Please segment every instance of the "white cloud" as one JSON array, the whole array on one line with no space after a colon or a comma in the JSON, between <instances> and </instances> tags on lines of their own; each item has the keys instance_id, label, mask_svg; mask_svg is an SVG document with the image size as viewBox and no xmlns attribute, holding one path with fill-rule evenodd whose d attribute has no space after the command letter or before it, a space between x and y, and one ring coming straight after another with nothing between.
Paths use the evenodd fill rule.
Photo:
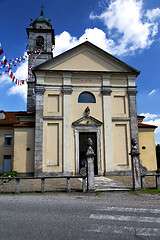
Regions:
<instances>
[{"instance_id":1,"label":"white cloud","mask_svg":"<svg viewBox=\"0 0 160 240\"><path fill-rule=\"evenodd\" d=\"M12 86L8 91L8 95L18 95L24 99L25 102L27 99L27 84L25 84L21 86L16 85Z\"/></svg>"},{"instance_id":2,"label":"white cloud","mask_svg":"<svg viewBox=\"0 0 160 240\"><path fill-rule=\"evenodd\" d=\"M19 95L26 101L27 97L27 84L25 84L21 86L16 85L13 83L14 84L10 89L9 87L8 94L9 95L14 95L18 94ZM25 80L27 78L28 72L28 62L26 59L26 61L21 63L20 66L19 66L14 74L15 77L19 80Z\"/></svg>"},{"instance_id":3,"label":"white cloud","mask_svg":"<svg viewBox=\"0 0 160 240\"><path fill-rule=\"evenodd\" d=\"M155 20L156 18L160 17L160 8L158 8L151 10L147 10L146 14L147 18L151 20Z\"/></svg>"},{"instance_id":4,"label":"white cloud","mask_svg":"<svg viewBox=\"0 0 160 240\"><path fill-rule=\"evenodd\" d=\"M113 49L115 44L113 40L111 39L106 38L106 33L100 29L96 28L92 29L88 28L89 29L86 29L84 34L79 38L80 42L85 41L86 39L94 44L107 51L108 52L112 52Z\"/></svg>"},{"instance_id":5,"label":"white cloud","mask_svg":"<svg viewBox=\"0 0 160 240\"><path fill-rule=\"evenodd\" d=\"M72 37L69 33L65 31L61 33L62 34L56 36L56 41L55 48L53 51L53 55L56 56L61 53L72 48L73 47L77 46L79 44L88 40L89 41L103 49L109 52L112 52L114 47L114 41L106 38L106 33L104 32L100 29L96 28L92 29L89 28L85 30L85 32L79 39L75 37Z\"/></svg>"},{"instance_id":6,"label":"white cloud","mask_svg":"<svg viewBox=\"0 0 160 240\"><path fill-rule=\"evenodd\" d=\"M26 102L27 96L27 84L25 84L21 86L19 86L12 82L12 80L7 73L3 73L1 77L0 78L0 83L3 87L3 83L4 84L12 83L13 85L10 89L9 87L7 94L9 95L13 95L17 94L20 95ZM25 61L20 63L20 64L17 68L15 72L13 71L14 69L13 67L12 71L14 75L19 81L21 80L25 80L27 78L28 74L28 63L27 58ZM26 55L26 54L27 53L23 54Z\"/></svg>"},{"instance_id":7,"label":"white cloud","mask_svg":"<svg viewBox=\"0 0 160 240\"><path fill-rule=\"evenodd\" d=\"M146 117L145 118L143 122L146 124L154 125L157 126L156 131L155 129L155 134L160 133L160 115L159 114L157 115L158 114L144 113L139 114Z\"/></svg>"},{"instance_id":8,"label":"white cloud","mask_svg":"<svg viewBox=\"0 0 160 240\"><path fill-rule=\"evenodd\" d=\"M137 50L142 50L146 48L149 48L155 39L154 38L158 33L158 22L156 22L160 16L160 9L158 8L145 11L143 8L143 0L111 0L106 10L99 15L96 15L92 13L90 15L90 19L100 19L104 24L107 28L107 37L105 32L100 29L96 28L91 29L91 28L86 29L83 35L79 38L72 36L66 31L56 36L56 43L54 51L54 56L55 56L83 42L87 40L98 46L108 52L114 55L122 55L130 53L134 54L133 53Z\"/></svg>"},{"instance_id":9,"label":"white cloud","mask_svg":"<svg viewBox=\"0 0 160 240\"><path fill-rule=\"evenodd\" d=\"M28 61L26 60L25 62L21 62L21 63L18 67L15 73L14 72L15 77L19 80L23 80L27 78L28 72Z\"/></svg>"},{"instance_id":10,"label":"white cloud","mask_svg":"<svg viewBox=\"0 0 160 240\"><path fill-rule=\"evenodd\" d=\"M148 95L150 96L151 95L155 93L156 91L154 88Z\"/></svg>"},{"instance_id":11,"label":"white cloud","mask_svg":"<svg viewBox=\"0 0 160 240\"><path fill-rule=\"evenodd\" d=\"M147 121L151 119L156 119L154 118L160 117L160 115L148 113L141 113L140 115L145 117L144 121Z\"/></svg>"},{"instance_id":12,"label":"white cloud","mask_svg":"<svg viewBox=\"0 0 160 240\"><path fill-rule=\"evenodd\" d=\"M158 24L155 20L160 17L160 8L149 10L148 9L147 14L143 8L143 0L111 0L106 10L99 15L90 14L90 19L100 19L108 29L110 34L114 40L116 44L117 48L117 55L133 52L138 49L142 49L149 48L151 44L152 44L154 40L154 36L158 34Z\"/></svg>"},{"instance_id":13,"label":"white cloud","mask_svg":"<svg viewBox=\"0 0 160 240\"><path fill-rule=\"evenodd\" d=\"M58 34L55 38L56 43L55 47L56 46L54 50L53 49L54 56L58 55L63 52L77 45L78 45L79 42L77 38L75 37L71 37L71 35L66 31L62 32L59 36Z\"/></svg>"},{"instance_id":14,"label":"white cloud","mask_svg":"<svg viewBox=\"0 0 160 240\"><path fill-rule=\"evenodd\" d=\"M11 83L11 79L8 74L7 74L3 72L1 76L0 77L0 85L4 86L2 85L6 84Z\"/></svg>"},{"instance_id":15,"label":"white cloud","mask_svg":"<svg viewBox=\"0 0 160 240\"><path fill-rule=\"evenodd\" d=\"M157 130L156 128L155 133L160 133L160 118L158 118L153 120L147 121L144 122L144 123L153 125L157 126Z\"/></svg>"}]
</instances>

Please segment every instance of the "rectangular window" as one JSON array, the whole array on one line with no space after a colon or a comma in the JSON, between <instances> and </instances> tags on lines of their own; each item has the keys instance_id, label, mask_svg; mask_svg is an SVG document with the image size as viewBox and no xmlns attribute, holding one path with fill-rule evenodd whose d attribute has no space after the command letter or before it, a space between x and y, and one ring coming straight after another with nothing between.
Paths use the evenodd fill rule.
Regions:
<instances>
[{"instance_id":1,"label":"rectangular window","mask_svg":"<svg viewBox=\"0 0 160 240\"><path fill-rule=\"evenodd\" d=\"M6 136L5 134L5 140L4 145L7 146L11 146L12 144L12 135L7 134Z\"/></svg>"}]
</instances>

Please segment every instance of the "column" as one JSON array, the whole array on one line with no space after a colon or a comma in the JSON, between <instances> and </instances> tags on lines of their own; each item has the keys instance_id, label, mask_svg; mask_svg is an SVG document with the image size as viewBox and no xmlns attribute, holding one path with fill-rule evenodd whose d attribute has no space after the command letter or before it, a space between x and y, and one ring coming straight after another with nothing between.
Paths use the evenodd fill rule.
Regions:
<instances>
[{"instance_id":1,"label":"column","mask_svg":"<svg viewBox=\"0 0 160 240\"><path fill-rule=\"evenodd\" d=\"M42 175L43 159L43 103L44 91L44 87L43 85L41 86L36 86L36 105L35 122L35 155L34 172L34 176L38 176Z\"/></svg>"},{"instance_id":2,"label":"column","mask_svg":"<svg viewBox=\"0 0 160 240\"><path fill-rule=\"evenodd\" d=\"M95 191L94 182L94 155L95 155L93 150L91 146L93 145L93 143L91 139L89 137L87 141L88 143L88 147L86 155L87 159L87 188L88 192L93 192Z\"/></svg>"},{"instance_id":3,"label":"column","mask_svg":"<svg viewBox=\"0 0 160 240\"><path fill-rule=\"evenodd\" d=\"M136 189L140 189L142 185L144 187L145 187L144 184L146 182L143 181L143 184L141 184L141 180L142 180L146 180L142 178L143 179L141 179L139 159L139 156L140 154L138 150L136 141L133 138L131 141L131 150L130 154L131 156L132 172L132 177L133 187L134 191Z\"/></svg>"},{"instance_id":4,"label":"column","mask_svg":"<svg viewBox=\"0 0 160 240\"><path fill-rule=\"evenodd\" d=\"M72 157L71 150L72 152L71 145L71 95L72 91L71 80L71 75L63 75L63 87L62 91L63 95L63 170L64 174L71 174L72 169L71 166L72 161Z\"/></svg>"},{"instance_id":5,"label":"column","mask_svg":"<svg viewBox=\"0 0 160 240\"><path fill-rule=\"evenodd\" d=\"M111 171L113 171L113 158L112 137L112 128L111 109L111 96L110 96L112 91L110 85L110 76L102 76L103 82L102 90L103 100L103 122L104 140L104 173Z\"/></svg>"},{"instance_id":6,"label":"column","mask_svg":"<svg viewBox=\"0 0 160 240\"><path fill-rule=\"evenodd\" d=\"M130 127L131 139L134 138L137 143L137 146L139 150L139 145L138 128L137 111L136 96L137 90L136 92L136 87L128 87L128 93L129 105L130 121Z\"/></svg>"},{"instance_id":7,"label":"column","mask_svg":"<svg viewBox=\"0 0 160 240\"><path fill-rule=\"evenodd\" d=\"M137 92L135 84L135 79L134 81L133 77L129 77L131 78L128 78L128 94L129 104L130 122L130 132L131 138L132 140L133 138L137 145L137 151L139 151L139 144L138 127L137 112L136 95ZM133 169L136 173L136 176L135 189L137 189L141 188L141 184L140 169L140 163L139 154L136 158L136 163L134 160L132 168L132 175L133 173Z\"/></svg>"}]
</instances>

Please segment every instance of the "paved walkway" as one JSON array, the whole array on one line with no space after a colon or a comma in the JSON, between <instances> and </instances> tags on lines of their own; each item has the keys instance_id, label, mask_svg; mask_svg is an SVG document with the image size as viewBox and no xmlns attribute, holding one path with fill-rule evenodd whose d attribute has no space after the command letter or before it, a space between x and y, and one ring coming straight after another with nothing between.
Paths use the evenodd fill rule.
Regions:
<instances>
[{"instance_id":1,"label":"paved walkway","mask_svg":"<svg viewBox=\"0 0 160 240\"><path fill-rule=\"evenodd\" d=\"M131 190L132 188L128 186L124 185L121 183L117 181L115 181L109 178L105 177L95 177L94 182L95 180L95 190L98 191L112 191L116 190L115 191L119 190L123 191L121 190Z\"/></svg>"}]
</instances>

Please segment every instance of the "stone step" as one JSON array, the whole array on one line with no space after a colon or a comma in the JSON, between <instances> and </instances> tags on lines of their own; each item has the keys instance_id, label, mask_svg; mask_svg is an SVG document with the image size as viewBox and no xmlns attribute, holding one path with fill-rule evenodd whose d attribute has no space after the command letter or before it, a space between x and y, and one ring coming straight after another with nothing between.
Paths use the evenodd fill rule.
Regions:
<instances>
[{"instance_id":1,"label":"stone step","mask_svg":"<svg viewBox=\"0 0 160 240\"><path fill-rule=\"evenodd\" d=\"M95 177L94 180L95 187L95 191L115 191L120 190L118 191L132 190L132 188L121 183L113 180L106 177L102 177L103 176L99 177Z\"/></svg>"}]
</instances>

